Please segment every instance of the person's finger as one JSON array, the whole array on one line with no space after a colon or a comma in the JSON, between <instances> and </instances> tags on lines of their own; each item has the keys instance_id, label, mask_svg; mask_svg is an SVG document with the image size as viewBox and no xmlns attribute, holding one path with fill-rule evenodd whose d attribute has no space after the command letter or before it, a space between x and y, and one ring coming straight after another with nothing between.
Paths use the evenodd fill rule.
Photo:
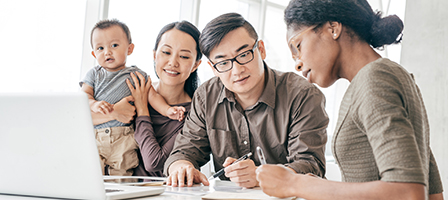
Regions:
<instances>
[{"instance_id":1,"label":"person's finger","mask_svg":"<svg viewBox=\"0 0 448 200\"><path fill-rule=\"evenodd\" d=\"M235 177L239 179L234 181L239 182L240 182L249 175L248 167L245 163L241 163L244 161L233 164L230 165L225 168L225 176L230 178L231 179Z\"/></svg>"},{"instance_id":2,"label":"person's finger","mask_svg":"<svg viewBox=\"0 0 448 200\"><path fill-rule=\"evenodd\" d=\"M151 88L152 84L150 80L148 81L147 82L145 86L146 91L148 91L148 93ZM149 77L149 76L148 75L148 77Z\"/></svg>"},{"instance_id":3,"label":"person's finger","mask_svg":"<svg viewBox=\"0 0 448 200\"><path fill-rule=\"evenodd\" d=\"M114 109L113 110L113 105L112 104L108 104L108 108L110 114L111 111L112 113Z\"/></svg>"},{"instance_id":4,"label":"person's finger","mask_svg":"<svg viewBox=\"0 0 448 200\"><path fill-rule=\"evenodd\" d=\"M207 178L204 174L200 173L199 172L199 177L200 181L203 185L208 186L209 184L209 182Z\"/></svg>"},{"instance_id":5,"label":"person's finger","mask_svg":"<svg viewBox=\"0 0 448 200\"><path fill-rule=\"evenodd\" d=\"M249 179L244 179L246 180L241 180L238 182L236 182L239 187L247 188L251 188L255 186L256 184L255 182Z\"/></svg>"},{"instance_id":6,"label":"person's finger","mask_svg":"<svg viewBox=\"0 0 448 200\"><path fill-rule=\"evenodd\" d=\"M185 184L184 185L185 181L185 169L182 167L178 172L177 180L179 187L183 187Z\"/></svg>"},{"instance_id":7,"label":"person's finger","mask_svg":"<svg viewBox=\"0 0 448 200\"><path fill-rule=\"evenodd\" d=\"M99 112L102 114L106 114L103 108L100 106L99 108Z\"/></svg>"},{"instance_id":8,"label":"person's finger","mask_svg":"<svg viewBox=\"0 0 448 200\"><path fill-rule=\"evenodd\" d=\"M230 165L234 162L236 161L236 159L231 157L227 157L224 163L223 162L223 167L226 167Z\"/></svg>"},{"instance_id":9,"label":"person's finger","mask_svg":"<svg viewBox=\"0 0 448 200\"><path fill-rule=\"evenodd\" d=\"M139 87L141 84L143 90L144 87L145 88L146 79L145 78L140 72L136 71L136 74L139 80Z\"/></svg>"},{"instance_id":10,"label":"person's finger","mask_svg":"<svg viewBox=\"0 0 448 200\"><path fill-rule=\"evenodd\" d=\"M178 120L181 121L184 119L183 113L181 111L178 115Z\"/></svg>"},{"instance_id":11,"label":"person's finger","mask_svg":"<svg viewBox=\"0 0 448 200\"><path fill-rule=\"evenodd\" d=\"M133 102L134 101L134 97L131 95L124 98L124 100L125 98L127 102Z\"/></svg>"},{"instance_id":12,"label":"person's finger","mask_svg":"<svg viewBox=\"0 0 448 200\"><path fill-rule=\"evenodd\" d=\"M179 107L179 108L182 112L186 112L186 111L185 107Z\"/></svg>"},{"instance_id":13,"label":"person's finger","mask_svg":"<svg viewBox=\"0 0 448 200\"><path fill-rule=\"evenodd\" d=\"M178 172L176 170L171 176L172 179L171 180L172 182L171 183L173 187L177 187L178 185L178 181L177 180L178 176Z\"/></svg>"},{"instance_id":14,"label":"person's finger","mask_svg":"<svg viewBox=\"0 0 448 200\"><path fill-rule=\"evenodd\" d=\"M103 108L106 114L109 114L111 112L111 108L109 103L106 102L103 104Z\"/></svg>"},{"instance_id":15,"label":"person's finger","mask_svg":"<svg viewBox=\"0 0 448 200\"><path fill-rule=\"evenodd\" d=\"M105 114L109 114L109 113L108 109L104 106L102 109L104 113Z\"/></svg>"},{"instance_id":16,"label":"person's finger","mask_svg":"<svg viewBox=\"0 0 448 200\"><path fill-rule=\"evenodd\" d=\"M140 87L140 83L137 79L136 75L134 73L130 73L132 79L134 83L135 88L138 89Z\"/></svg>"},{"instance_id":17,"label":"person's finger","mask_svg":"<svg viewBox=\"0 0 448 200\"><path fill-rule=\"evenodd\" d=\"M187 175L186 173L187 177L187 186L190 187L193 185L194 175L194 171L195 169L191 167L190 167L186 169Z\"/></svg>"},{"instance_id":18,"label":"person's finger","mask_svg":"<svg viewBox=\"0 0 448 200\"><path fill-rule=\"evenodd\" d=\"M130 88L131 94L133 94L135 93L135 89L133 85L131 83L129 79L126 79L126 85L127 83L129 90Z\"/></svg>"},{"instance_id":19,"label":"person's finger","mask_svg":"<svg viewBox=\"0 0 448 200\"><path fill-rule=\"evenodd\" d=\"M166 185L169 186L171 185L171 181L172 175L168 176L168 177L166 181Z\"/></svg>"}]
</instances>

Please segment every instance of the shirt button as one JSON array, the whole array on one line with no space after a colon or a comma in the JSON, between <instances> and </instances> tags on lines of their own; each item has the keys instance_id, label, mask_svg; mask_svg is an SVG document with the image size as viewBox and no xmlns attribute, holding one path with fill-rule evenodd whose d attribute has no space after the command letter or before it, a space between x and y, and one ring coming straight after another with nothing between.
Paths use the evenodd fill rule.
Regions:
<instances>
[{"instance_id":1,"label":"shirt button","mask_svg":"<svg viewBox=\"0 0 448 200\"><path fill-rule=\"evenodd\" d=\"M246 141L243 142L246 146L248 142Z\"/></svg>"},{"instance_id":2,"label":"shirt button","mask_svg":"<svg viewBox=\"0 0 448 200\"><path fill-rule=\"evenodd\" d=\"M109 133L109 129L106 129L105 132L107 135Z\"/></svg>"}]
</instances>

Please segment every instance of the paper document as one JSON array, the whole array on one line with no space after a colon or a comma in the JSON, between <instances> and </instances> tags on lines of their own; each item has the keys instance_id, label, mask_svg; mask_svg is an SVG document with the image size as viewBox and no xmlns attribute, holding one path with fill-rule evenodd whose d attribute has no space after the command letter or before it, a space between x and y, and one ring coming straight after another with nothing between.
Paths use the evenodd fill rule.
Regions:
<instances>
[{"instance_id":1,"label":"paper document","mask_svg":"<svg viewBox=\"0 0 448 200\"><path fill-rule=\"evenodd\" d=\"M280 199L278 198L269 196L264 193L263 192L260 187L257 187L249 189L243 188L238 186L234 183L229 181L218 181L214 182L211 182L209 190L211 191L202 197L203 200L229 199L234 199L249 200L254 199L252 200L269 199ZM285 198L288 199L296 199L293 197L291 198Z\"/></svg>"}]
</instances>

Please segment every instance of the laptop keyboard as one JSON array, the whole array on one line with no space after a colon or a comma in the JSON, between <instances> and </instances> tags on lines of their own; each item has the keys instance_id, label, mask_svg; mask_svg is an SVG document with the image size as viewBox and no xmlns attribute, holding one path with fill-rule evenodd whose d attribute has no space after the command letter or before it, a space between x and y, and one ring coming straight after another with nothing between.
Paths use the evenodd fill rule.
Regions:
<instances>
[{"instance_id":1,"label":"laptop keyboard","mask_svg":"<svg viewBox=\"0 0 448 200\"><path fill-rule=\"evenodd\" d=\"M106 193L119 192L123 191L125 190L115 189L105 189Z\"/></svg>"}]
</instances>

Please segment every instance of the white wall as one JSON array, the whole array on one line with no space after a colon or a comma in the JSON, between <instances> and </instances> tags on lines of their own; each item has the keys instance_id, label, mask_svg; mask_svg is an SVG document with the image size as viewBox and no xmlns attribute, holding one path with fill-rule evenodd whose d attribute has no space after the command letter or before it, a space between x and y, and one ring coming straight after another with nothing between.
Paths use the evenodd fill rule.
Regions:
<instances>
[{"instance_id":1,"label":"white wall","mask_svg":"<svg viewBox=\"0 0 448 200\"><path fill-rule=\"evenodd\" d=\"M428 113L431 131L431 146L437 162L444 186L444 198L448 200L448 144L448 67L447 63L448 59L448 27L445 20L448 19L448 1L444 0L426 1L428 0L408 0L406 6L405 27L402 48L402 52L401 63L407 70L413 73L420 88L423 96Z\"/></svg>"}]
</instances>

